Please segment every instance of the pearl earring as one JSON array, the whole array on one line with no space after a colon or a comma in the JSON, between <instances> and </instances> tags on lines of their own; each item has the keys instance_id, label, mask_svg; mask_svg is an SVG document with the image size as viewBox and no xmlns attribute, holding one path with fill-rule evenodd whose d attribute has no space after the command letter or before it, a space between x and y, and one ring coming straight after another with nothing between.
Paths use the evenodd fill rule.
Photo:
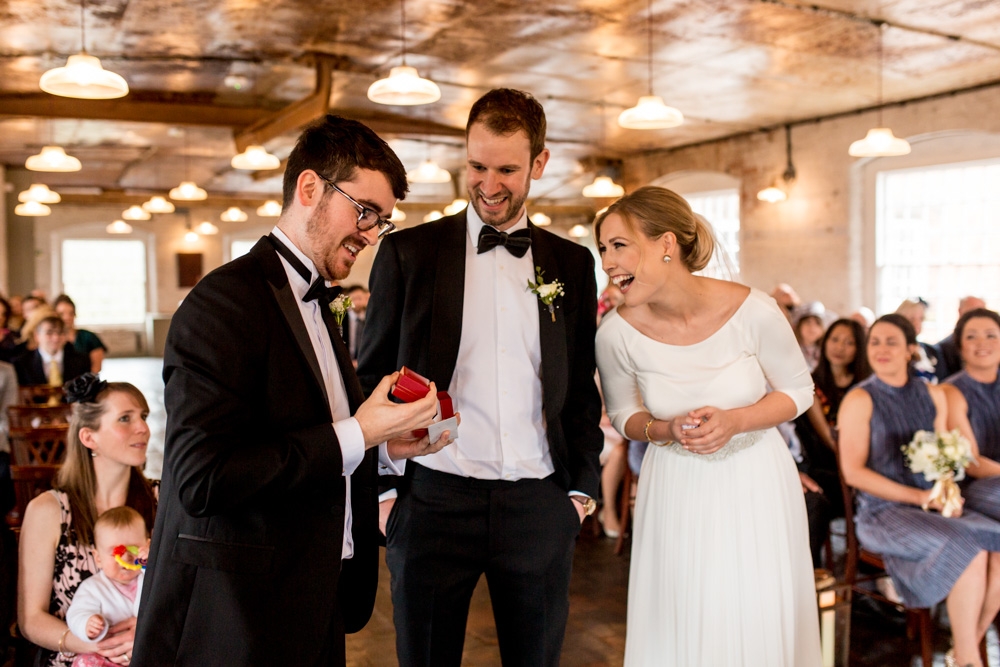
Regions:
<instances>
[{"instance_id":1,"label":"pearl earring","mask_svg":"<svg viewBox=\"0 0 1000 667\"><path fill-rule=\"evenodd\" d=\"M671 257L669 255L665 254L662 259L662 260L664 263L668 263L671 261Z\"/></svg>"},{"instance_id":2,"label":"pearl earring","mask_svg":"<svg viewBox=\"0 0 1000 667\"><path fill-rule=\"evenodd\" d=\"M97 452L92 450L91 452L91 456L92 458L96 458L97 456Z\"/></svg>"}]
</instances>

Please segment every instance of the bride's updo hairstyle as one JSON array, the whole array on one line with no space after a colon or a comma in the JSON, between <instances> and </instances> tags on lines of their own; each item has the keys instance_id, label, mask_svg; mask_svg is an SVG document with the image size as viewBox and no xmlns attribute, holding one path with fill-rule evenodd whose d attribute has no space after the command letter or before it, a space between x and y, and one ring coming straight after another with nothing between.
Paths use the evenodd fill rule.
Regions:
<instances>
[{"instance_id":1,"label":"bride's updo hairstyle","mask_svg":"<svg viewBox=\"0 0 1000 667\"><path fill-rule=\"evenodd\" d=\"M618 214L632 233L638 232L649 239L656 240L668 232L673 232L681 249L680 260L689 271L694 272L704 269L709 263L715 248L715 241L711 230L700 216L695 215L686 200L675 192L662 187L646 186L624 196L612 204L595 222L595 235L599 240L601 225L610 214Z\"/></svg>"}]
</instances>

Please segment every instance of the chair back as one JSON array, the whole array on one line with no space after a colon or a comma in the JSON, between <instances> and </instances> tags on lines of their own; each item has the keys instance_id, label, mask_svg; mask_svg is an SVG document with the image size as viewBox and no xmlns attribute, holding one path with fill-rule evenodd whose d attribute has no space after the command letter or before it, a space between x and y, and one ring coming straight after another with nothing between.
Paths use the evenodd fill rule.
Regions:
<instances>
[{"instance_id":1,"label":"chair back","mask_svg":"<svg viewBox=\"0 0 1000 667\"><path fill-rule=\"evenodd\" d=\"M52 405L65 402L65 393L62 387L55 387L47 385L24 385L19 388L19 399L22 404L47 404Z\"/></svg>"},{"instance_id":2,"label":"chair back","mask_svg":"<svg viewBox=\"0 0 1000 667\"><path fill-rule=\"evenodd\" d=\"M11 430L17 430L34 429L58 425L68 425L72 412L72 405L64 403L56 405L26 404L8 406L9 424Z\"/></svg>"},{"instance_id":3,"label":"chair back","mask_svg":"<svg viewBox=\"0 0 1000 667\"><path fill-rule=\"evenodd\" d=\"M64 424L39 428L15 430L11 429L10 437L11 449L11 464L23 466L54 465L61 464L65 459L67 448L68 425Z\"/></svg>"},{"instance_id":4,"label":"chair back","mask_svg":"<svg viewBox=\"0 0 1000 667\"><path fill-rule=\"evenodd\" d=\"M61 466L57 465L10 465L10 471L15 493L15 506L6 516L7 523L14 531L19 531L27 505L37 496L52 488L52 483Z\"/></svg>"}]
</instances>

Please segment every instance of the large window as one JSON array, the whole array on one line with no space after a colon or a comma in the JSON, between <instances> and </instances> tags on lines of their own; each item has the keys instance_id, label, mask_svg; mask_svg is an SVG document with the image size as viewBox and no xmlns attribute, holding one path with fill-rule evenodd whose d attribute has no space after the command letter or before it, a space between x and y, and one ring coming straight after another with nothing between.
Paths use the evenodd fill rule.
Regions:
<instances>
[{"instance_id":1,"label":"large window","mask_svg":"<svg viewBox=\"0 0 1000 667\"><path fill-rule=\"evenodd\" d=\"M740 268L740 205L738 189L720 190L683 194L693 211L703 216L713 227L715 234L732 266L725 266L725 261L720 261L721 253L717 252L703 273L733 280L738 279Z\"/></svg>"},{"instance_id":2,"label":"large window","mask_svg":"<svg viewBox=\"0 0 1000 667\"><path fill-rule=\"evenodd\" d=\"M71 296L76 304L78 326L134 325L144 323L146 318L147 272L145 242L137 240L117 239L113 240L67 239L61 243L62 281L65 293Z\"/></svg>"},{"instance_id":3,"label":"large window","mask_svg":"<svg viewBox=\"0 0 1000 667\"><path fill-rule=\"evenodd\" d=\"M983 297L992 308L1000 302L1000 224L1000 188L1000 160L985 160L919 168L879 172L876 185L876 283L877 313L893 312L903 299L920 296L931 304L921 338L934 343L949 334L957 317L958 302L964 295Z\"/></svg>"}]
</instances>

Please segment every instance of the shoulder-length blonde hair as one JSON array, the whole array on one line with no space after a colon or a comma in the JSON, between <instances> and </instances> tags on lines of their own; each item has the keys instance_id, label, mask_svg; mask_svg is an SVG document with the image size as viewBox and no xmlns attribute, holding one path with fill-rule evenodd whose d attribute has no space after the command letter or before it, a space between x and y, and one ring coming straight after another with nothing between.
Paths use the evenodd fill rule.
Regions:
<instances>
[{"instance_id":1,"label":"shoulder-length blonde hair","mask_svg":"<svg viewBox=\"0 0 1000 667\"><path fill-rule=\"evenodd\" d=\"M704 269L709 263L715 248L714 236L702 217L694 214L687 201L675 192L662 187L646 186L624 196L609 206L607 210L596 219L595 226L595 235L599 240L601 226L608 215L615 214L621 216L627 228L634 233L638 231L645 237L655 240L669 232L675 234L681 253L680 260L689 271L694 272Z\"/></svg>"},{"instance_id":2,"label":"shoulder-length blonde hair","mask_svg":"<svg viewBox=\"0 0 1000 667\"><path fill-rule=\"evenodd\" d=\"M101 419L107 410L107 398L112 394L118 392L127 394L136 400L143 410L148 412L148 404L142 393L133 384L122 382L113 382L108 384L92 401L75 403L68 433L66 458L53 487L67 493L77 544L90 545L93 541L93 527L97 517L95 498L97 489L96 477L90 450L84 446L80 438L80 430L85 427L95 430L99 428ZM156 499L151 485L139 467L132 467L126 504L140 513L151 531L156 509Z\"/></svg>"}]
</instances>

